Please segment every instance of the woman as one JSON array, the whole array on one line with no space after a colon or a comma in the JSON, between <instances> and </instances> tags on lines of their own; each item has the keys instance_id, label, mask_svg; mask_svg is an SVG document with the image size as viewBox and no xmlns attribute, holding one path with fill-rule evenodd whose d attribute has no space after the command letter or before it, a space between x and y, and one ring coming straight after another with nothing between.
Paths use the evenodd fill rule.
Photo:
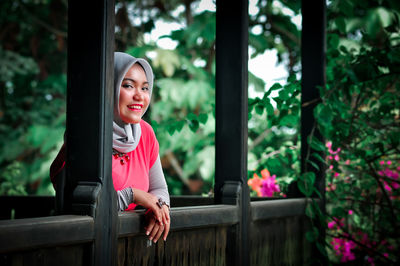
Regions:
<instances>
[{"instance_id":1,"label":"woman","mask_svg":"<svg viewBox=\"0 0 400 266\"><path fill-rule=\"evenodd\" d=\"M114 187L117 192L119 210L132 210L138 205L142 206L147 209L146 216L147 220L146 233L155 244L162 234L165 241L169 232L170 225L169 206L169 195L162 169L159 154L159 145L152 128L142 118L149 105L152 93L153 83L153 72L148 62L144 59L136 58L124 53L116 52L114 56L114 106L113 139L112 174ZM65 165L65 146L63 146L50 168L50 175L52 182L56 182L55 178Z\"/></svg>"}]
</instances>

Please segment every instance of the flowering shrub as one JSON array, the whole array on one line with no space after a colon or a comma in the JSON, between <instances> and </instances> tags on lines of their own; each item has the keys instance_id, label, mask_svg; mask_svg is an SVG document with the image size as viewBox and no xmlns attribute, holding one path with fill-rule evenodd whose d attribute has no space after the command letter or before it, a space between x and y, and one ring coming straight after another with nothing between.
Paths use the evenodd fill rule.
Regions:
<instances>
[{"instance_id":1,"label":"flowering shrub","mask_svg":"<svg viewBox=\"0 0 400 266\"><path fill-rule=\"evenodd\" d=\"M330 255L332 261L349 262L364 260L364 262L371 265L396 261L396 251L399 247L399 240L392 237L392 231L385 228L388 223L398 227L398 220L391 221L391 214L398 215L399 197L399 175L400 169L399 162L394 163L390 160L381 160L375 163L377 167L375 172L370 174L375 175L374 183L366 176L365 180L357 180L351 166L354 162L348 159L343 161L341 157L342 148L332 149L332 142L326 142L328 166L326 191L328 212L333 215L328 218L327 233L331 250Z\"/></svg>"}]
</instances>

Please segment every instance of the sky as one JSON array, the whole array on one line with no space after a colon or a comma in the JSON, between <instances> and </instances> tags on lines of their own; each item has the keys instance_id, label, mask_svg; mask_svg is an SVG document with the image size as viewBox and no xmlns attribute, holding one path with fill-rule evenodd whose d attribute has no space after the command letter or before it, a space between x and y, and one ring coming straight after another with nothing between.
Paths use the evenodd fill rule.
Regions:
<instances>
[{"instance_id":1,"label":"sky","mask_svg":"<svg viewBox=\"0 0 400 266\"><path fill-rule=\"evenodd\" d=\"M275 83L278 82L283 85L288 75L288 74L283 64L277 64L277 52L274 50L268 50L254 58L249 59L248 66L249 71L264 81L266 90ZM159 39L160 36L167 35L173 30L177 30L185 26L178 23L168 23L159 20L155 22L155 27L151 33L145 35L145 42L155 41L160 48L167 49L174 49L178 43L168 38L163 38ZM202 12L206 10L211 11L215 11L215 1L211 0L202 0L199 4L193 7L194 12ZM292 20L300 29L301 25L301 16L294 16L293 17L292 10L283 8L283 12L288 15L292 15ZM256 6L257 0L249 0L249 15L251 16L258 13L258 9ZM257 96L263 96L263 92L257 92L251 87L249 87L249 97L253 98ZM180 5L175 12L178 14L183 11L184 7ZM254 28L250 30L256 33L262 29ZM280 5L280 1L274 1L273 5ZM251 47L249 47L249 54L251 54ZM271 95L271 97L275 97L275 95Z\"/></svg>"}]
</instances>

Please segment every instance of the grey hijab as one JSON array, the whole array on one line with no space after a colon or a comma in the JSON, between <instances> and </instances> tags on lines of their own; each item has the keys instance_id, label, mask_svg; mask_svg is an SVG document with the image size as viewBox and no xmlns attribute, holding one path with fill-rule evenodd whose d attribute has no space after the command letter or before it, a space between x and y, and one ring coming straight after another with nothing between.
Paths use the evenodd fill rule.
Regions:
<instances>
[{"instance_id":1,"label":"grey hijab","mask_svg":"<svg viewBox=\"0 0 400 266\"><path fill-rule=\"evenodd\" d=\"M135 124L127 124L120 118L119 105L120 86L127 72L135 63L139 63L144 69L149 86L150 100L152 95L153 83L153 75L152 68L146 60L141 58L135 58L128 54L119 52L114 52L114 96L113 141L113 148L122 153L127 153L134 150L138 145L141 135L141 128L139 123Z\"/></svg>"}]
</instances>

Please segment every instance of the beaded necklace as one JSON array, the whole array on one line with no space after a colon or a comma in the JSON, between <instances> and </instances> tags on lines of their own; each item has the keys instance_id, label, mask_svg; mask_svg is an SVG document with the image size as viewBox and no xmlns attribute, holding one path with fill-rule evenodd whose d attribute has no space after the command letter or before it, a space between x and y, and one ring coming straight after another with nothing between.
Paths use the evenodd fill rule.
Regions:
<instances>
[{"instance_id":1,"label":"beaded necklace","mask_svg":"<svg viewBox=\"0 0 400 266\"><path fill-rule=\"evenodd\" d=\"M121 165L123 165L128 162L129 162L130 158L126 153L122 153L114 149L113 150L113 155L115 159L118 159L119 157Z\"/></svg>"}]
</instances>

